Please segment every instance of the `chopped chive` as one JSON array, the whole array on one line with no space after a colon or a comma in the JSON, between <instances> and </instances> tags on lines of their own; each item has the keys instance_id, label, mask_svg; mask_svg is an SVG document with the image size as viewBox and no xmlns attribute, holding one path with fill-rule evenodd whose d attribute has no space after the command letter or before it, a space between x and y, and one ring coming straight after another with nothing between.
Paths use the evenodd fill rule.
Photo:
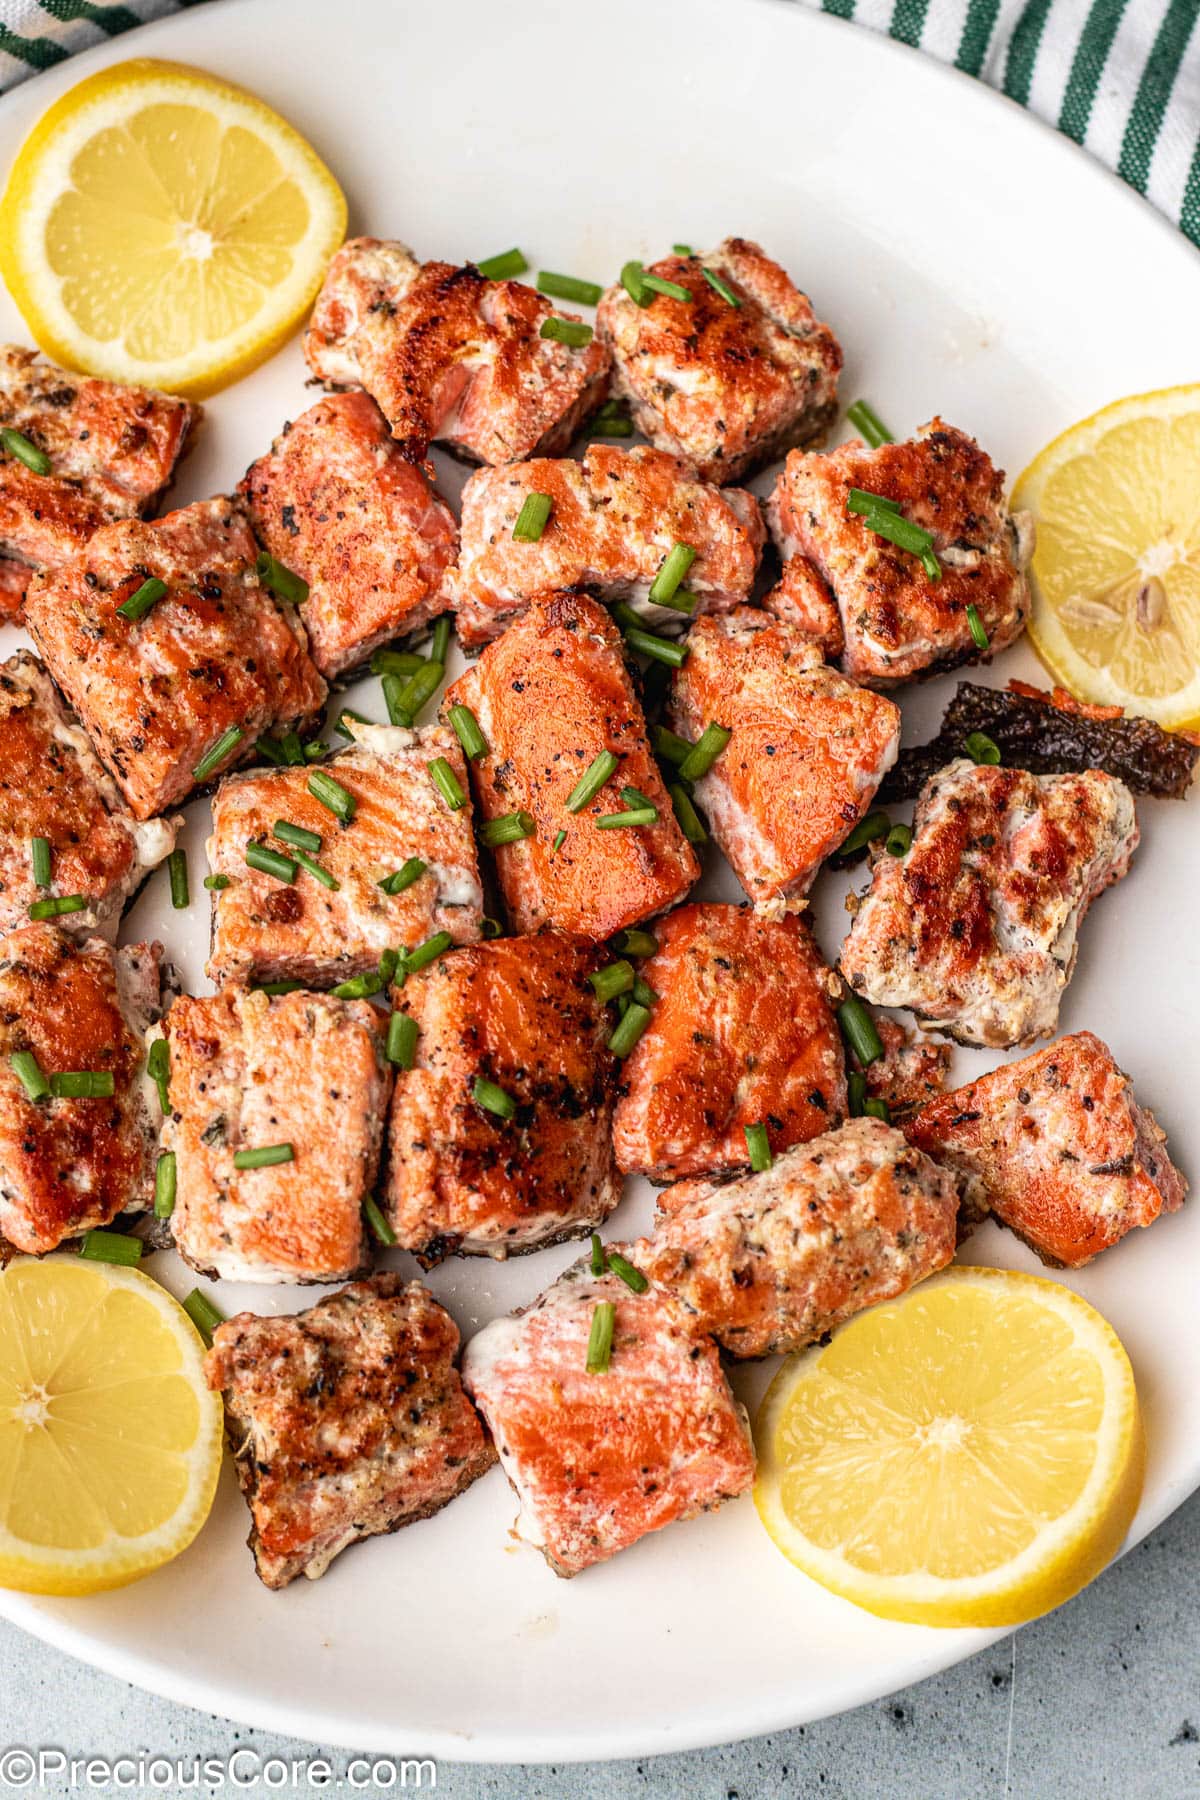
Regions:
<instances>
[{"instance_id":1,"label":"chopped chive","mask_svg":"<svg viewBox=\"0 0 1200 1800\"><path fill-rule=\"evenodd\" d=\"M13 427L0 428L0 440L5 450L22 462L35 474L45 477L51 473L52 465L50 457L23 434Z\"/></svg>"},{"instance_id":2,"label":"chopped chive","mask_svg":"<svg viewBox=\"0 0 1200 1800\"><path fill-rule=\"evenodd\" d=\"M167 1042L164 1038L156 1038L149 1047L146 1066L147 1073L156 1086L161 1110L165 1115L171 1111L169 1096L170 1054Z\"/></svg>"},{"instance_id":3,"label":"chopped chive","mask_svg":"<svg viewBox=\"0 0 1200 1800\"><path fill-rule=\"evenodd\" d=\"M291 730L283 734L280 742L287 765L292 766L303 766L307 753L297 731Z\"/></svg>"},{"instance_id":4,"label":"chopped chive","mask_svg":"<svg viewBox=\"0 0 1200 1800\"><path fill-rule=\"evenodd\" d=\"M604 1275L606 1267L605 1253L598 1232L591 1232L591 1271L594 1276L599 1277Z\"/></svg>"},{"instance_id":5,"label":"chopped chive","mask_svg":"<svg viewBox=\"0 0 1200 1800\"><path fill-rule=\"evenodd\" d=\"M596 828L605 830L626 829L640 829L654 824L658 818L657 809L653 807L629 808L621 813L596 816L593 822Z\"/></svg>"},{"instance_id":6,"label":"chopped chive","mask_svg":"<svg viewBox=\"0 0 1200 1800\"><path fill-rule=\"evenodd\" d=\"M110 1071L83 1070L55 1073L49 1077L51 1094L57 1098L111 1098L115 1091L114 1074Z\"/></svg>"},{"instance_id":7,"label":"chopped chive","mask_svg":"<svg viewBox=\"0 0 1200 1800\"><path fill-rule=\"evenodd\" d=\"M860 400L852 404L847 411L847 420L870 447L875 448L895 441L893 436L868 403Z\"/></svg>"},{"instance_id":8,"label":"chopped chive","mask_svg":"<svg viewBox=\"0 0 1200 1800\"><path fill-rule=\"evenodd\" d=\"M976 647L983 652L989 647L989 638L977 608L974 604L970 602L966 609L966 617L972 639Z\"/></svg>"},{"instance_id":9,"label":"chopped chive","mask_svg":"<svg viewBox=\"0 0 1200 1800\"><path fill-rule=\"evenodd\" d=\"M607 783L618 768L618 758L609 750L599 752L575 786L564 804L568 813L578 813L594 798Z\"/></svg>"},{"instance_id":10,"label":"chopped chive","mask_svg":"<svg viewBox=\"0 0 1200 1800\"><path fill-rule=\"evenodd\" d=\"M607 403L593 415L589 423L589 428L599 435L611 437L624 437L633 435L634 427L632 419L626 410L616 403Z\"/></svg>"},{"instance_id":11,"label":"chopped chive","mask_svg":"<svg viewBox=\"0 0 1200 1800\"><path fill-rule=\"evenodd\" d=\"M476 1077L472 1085L472 1097L476 1104L485 1110L505 1120L510 1120L516 1115L517 1103L503 1088L483 1077Z\"/></svg>"},{"instance_id":12,"label":"chopped chive","mask_svg":"<svg viewBox=\"0 0 1200 1800\"><path fill-rule=\"evenodd\" d=\"M751 1169L756 1172L764 1172L771 1169L774 1160L770 1147L766 1125L760 1122L744 1126L744 1133Z\"/></svg>"},{"instance_id":13,"label":"chopped chive","mask_svg":"<svg viewBox=\"0 0 1200 1800\"><path fill-rule=\"evenodd\" d=\"M402 698L407 682L399 676L386 672L382 677L381 684L390 725L411 728L414 722L412 717L405 709L402 703Z\"/></svg>"},{"instance_id":14,"label":"chopped chive","mask_svg":"<svg viewBox=\"0 0 1200 1800\"><path fill-rule=\"evenodd\" d=\"M241 727L235 725L229 727L216 741L193 769L193 777L198 781L205 780L243 739L245 734Z\"/></svg>"},{"instance_id":15,"label":"chopped chive","mask_svg":"<svg viewBox=\"0 0 1200 1800\"><path fill-rule=\"evenodd\" d=\"M278 839L291 845L315 854L322 848L322 838L320 834L283 819L277 819L272 826L272 833Z\"/></svg>"},{"instance_id":16,"label":"chopped chive","mask_svg":"<svg viewBox=\"0 0 1200 1800\"><path fill-rule=\"evenodd\" d=\"M307 789L314 798L346 825L354 819L356 808L356 799L341 784L325 771L315 770L308 775Z\"/></svg>"},{"instance_id":17,"label":"chopped chive","mask_svg":"<svg viewBox=\"0 0 1200 1800\"><path fill-rule=\"evenodd\" d=\"M259 760L265 761L274 766L282 766L287 760L283 750L278 741L270 737L259 738L254 747L254 755Z\"/></svg>"},{"instance_id":18,"label":"chopped chive","mask_svg":"<svg viewBox=\"0 0 1200 1800\"><path fill-rule=\"evenodd\" d=\"M650 1008L635 1002L629 1006L608 1039L608 1048L618 1059L623 1059L631 1053L644 1031L650 1019Z\"/></svg>"},{"instance_id":19,"label":"chopped chive","mask_svg":"<svg viewBox=\"0 0 1200 1800\"><path fill-rule=\"evenodd\" d=\"M483 915L481 919L481 934L484 941L491 941L504 936L504 930L500 921L487 915Z\"/></svg>"},{"instance_id":20,"label":"chopped chive","mask_svg":"<svg viewBox=\"0 0 1200 1800\"><path fill-rule=\"evenodd\" d=\"M364 715L350 708L343 708L334 722L334 729L340 736L352 739L354 735L349 726L348 721L360 724L372 724L371 720Z\"/></svg>"},{"instance_id":21,"label":"chopped chive","mask_svg":"<svg viewBox=\"0 0 1200 1800\"><path fill-rule=\"evenodd\" d=\"M314 739L302 745L301 762L310 763L321 760L327 753L329 747L322 739Z\"/></svg>"},{"instance_id":22,"label":"chopped chive","mask_svg":"<svg viewBox=\"0 0 1200 1800\"><path fill-rule=\"evenodd\" d=\"M435 621L431 636L428 657L428 661L439 663L444 666L449 651L451 638L451 620L449 614L444 614Z\"/></svg>"},{"instance_id":23,"label":"chopped chive","mask_svg":"<svg viewBox=\"0 0 1200 1800\"><path fill-rule=\"evenodd\" d=\"M691 303L694 297L689 289L683 285L643 271L641 278L643 286L654 294L660 294L685 303Z\"/></svg>"},{"instance_id":24,"label":"chopped chive","mask_svg":"<svg viewBox=\"0 0 1200 1800\"><path fill-rule=\"evenodd\" d=\"M963 740L963 748L972 761L979 765L998 766L1001 761L1001 752L999 747L991 738L981 731L973 731Z\"/></svg>"},{"instance_id":25,"label":"chopped chive","mask_svg":"<svg viewBox=\"0 0 1200 1800\"><path fill-rule=\"evenodd\" d=\"M256 559L256 572L259 579L276 598L292 605L301 605L309 596L308 582L264 551L259 553Z\"/></svg>"},{"instance_id":26,"label":"chopped chive","mask_svg":"<svg viewBox=\"0 0 1200 1800\"><path fill-rule=\"evenodd\" d=\"M903 515L895 501L852 487L847 498L847 511L862 516L867 529L919 558L929 580L941 579L941 566L933 550L933 535Z\"/></svg>"},{"instance_id":27,"label":"chopped chive","mask_svg":"<svg viewBox=\"0 0 1200 1800\"><path fill-rule=\"evenodd\" d=\"M154 1196L154 1213L157 1218L164 1219L170 1217L175 1207L177 1183L177 1171L176 1154L172 1151L165 1151L158 1157L155 1173Z\"/></svg>"},{"instance_id":28,"label":"chopped chive","mask_svg":"<svg viewBox=\"0 0 1200 1800\"><path fill-rule=\"evenodd\" d=\"M586 347L591 341L594 335L592 326L578 321L562 319L556 316L545 318L540 328L540 337L558 342L570 347L579 348Z\"/></svg>"},{"instance_id":29,"label":"chopped chive","mask_svg":"<svg viewBox=\"0 0 1200 1800\"><path fill-rule=\"evenodd\" d=\"M623 265L619 276L620 283L638 307L645 308L651 304L653 294L645 283L644 265L640 260L632 259Z\"/></svg>"},{"instance_id":30,"label":"chopped chive","mask_svg":"<svg viewBox=\"0 0 1200 1800\"><path fill-rule=\"evenodd\" d=\"M286 884L294 883L298 872L298 863L292 857L286 856L255 840L249 840L246 845L243 854L245 863L251 868L269 875Z\"/></svg>"},{"instance_id":31,"label":"chopped chive","mask_svg":"<svg viewBox=\"0 0 1200 1800\"><path fill-rule=\"evenodd\" d=\"M479 273L489 280L509 279L520 275L528 270L529 264L520 249L515 247L507 251L492 256L475 263Z\"/></svg>"},{"instance_id":32,"label":"chopped chive","mask_svg":"<svg viewBox=\"0 0 1200 1800\"><path fill-rule=\"evenodd\" d=\"M612 1001L619 995L633 989L635 974L632 966L628 961L618 960L594 972L587 978L599 1000L606 1003Z\"/></svg>"},{"instance_id":33,"label":"chopped chive","mask_svg":"<svg viewBox=\"0 0 1200 1800\"><path fill-rule=\"evenodd\" d=\"M190 904L189 880L186 851L181 848L175 848L168 855L167 866L172 909L185 910Z\"/></svg>"},{"instance_id":34,"label":"chopped chive","mask_svg":"<svg viewBox=\"0 0 1200 1800\"><path fill-rule=\"evenodd\" d=\"M50 898L32 903L29 908L29 915L32 920L41 920L66 915L85 910L87 903L82 895L71 895Z\"/></svg>"},{"instance_id":35,"label":"chopped chive","mask_svg":"<svg viewBox=\"0 0 1200 1800\"><path fill-rule=\"evenodd\" d=\"M651 734L652 747L656 755L678 767L682 764L693 747L688 740L661 725L654 725Z\"/></svg>"},{"instance_id":36,"label":"chopped chive","mask_svg":"<svg viewBox=\"0 0 1200 1800\"><path fill-rule=\"evenodd\" d=\"M637 627L627 627L624 632L625 641L632 650L673 668L681 668L689 652L687 647Z\"/></svg>"},{"instance_id":37,"label":"chopped chive","mask_svg":"<svg viewBox=\"0 0 1200 1800\"><path fill-rule=\"evenodd\" d=\"M329 869L298 848L294 852L294 860L309 874L328 890L332 892L340 892L341 884Z\"/></svg>"},{"instance_id":38,"label":"chopped chive","mask_svg":"<svg viewBox=\"0 0 1200 1800\"><path fill-rule=\"evenodd\" d=\"M686 840L695 847L706 843L708 834L688 791L680 782L670 785L669 792L676 820Z\"/></svg>"},{"instance_id":39,"label":"chopped chive","mask_svg":"<svg viewBox=\"0 0 1200 1800\"><path fill-rule=\"evenodd\" d=\"M466 803L466 796L449 762L445 758L439 757L432 760L428 765L428 771L431 779L450 811L460 810Z\"/></svg>"},{"instance_id":40,"label":"chopped chive","mask_svg":"<svg viewBox=\"0 0 1200 1800\"><path fill-rule=\"evenodd\" d=\"M255 984L258 991L272 997L284 996L303 989L304 983L297 979L283 979L275 981Z\"/></svg>"},{"instance_id":41,"label":"chopped chive","mask_svg":"<svg viewBox=\"0 0 1200 1800\"><path fill-rule=\"evenodd\" d=\"M432 935L414 948L405 952L404 965L408 972L416 972L434 961L452 947L453 939L448 932L442 931Z\"/></svg>"},{"instance_id":42,"label":"chopped chive","mask_svg":"<svg viewBox=\"0 0 1200 1800\"><path fill-rule=\"evenodd\" d=\"M649 600L656 604L668 604L688 572L698 553L694 547L682 541L676 541L664 559L649 590Z\"/></svg>"},{"instance_id":43,"label":"chopped chive","mask_svg":"<svg viewBox=\"0 0 1200 1800\"><path fill-rule=\"evenodd\" d=\"M427 864L420 858L415 856L408 859L402 867L380 880L377 885L390 896L398 895L414 884L426 870Z\"/></svg>"},{"instance_id":44,"label":"chopped chive","mask_svg":"<svg viewBox=\"0 0 1200 1800\"><path fill-rule=\"evenodd\" d=\"M699 596L687 589L680 587L668 598L664 597L659 599L657 604L690 617L694 614L700 603Z\"/></svg>"},{"instance_id":45,"label":"chopped chive","mask_svg":"<svg viewBox=\"0 0 1200 1800\"><path fill-rule=\"evenodd\" d=\"M29 1100L36 1102L48 1097L52 1091L34 1053L29 1051L18 1051L10 1055L10 1065L20 1081Z\"/></svg>"},{"instance_id":46,"label":"chopped chive","mask_svg":"<svg viewBox=\"0 0 1200 1800\"><path fill-rule=\"evenodd\" d=\"M536 824L531 814L521 809L485 822L480 829L480 839L486 847L493 848L513 843L534 836L536 829Z\"/></svg>"},{"instance_id":47,"label":"chopped chive","mask_svg":"<svg viewBox=\"0 0 1200 1800\"><path fill-rule=\"evenodd\" d=\"M389 1062L407 1071L414 1067L419 1032L416 1020L409 1014L396 1010L390 1016L386 1041L386 1055Z\"/></svg>"},{"instance_id":48,"label":"chopped chive","mask_svg":"<svg viewBox=\"0 0 1200 1800\"><path fill-rule=\"evenodd\" d=\"M219 873L206 876L203 883L204 887L211 891L221 891L231 886L231 878L227 875Z\"/></svg>"},{"instance_id":49,"label":"chopped chive","mask_svg":"<svg viewBox=\"0 0 1200 1800\"><path fill-rule=\"evenodd\" d=\"M648 1290L650 1284L646 1276L619 1252L611 1249L607 1254L608 1269L617 1276L635 1293L642 1293Z\"/></svg>"},{"instance_id":50,"label":"chopped chive","mask_svg":"<svg viewBox=\"0 0 1200 1800\"><path fill-rule=\"evenodd\" d=\"M381 1210L373 1196L368 1195L363 1202L363 1212L369 1227L376 1240L381 1246L388 1247L394 1246L397 1240L395 1232Z\"/></svg>"},{"instance_id":51,"label":"chopped chive","mask_svg":"<svg viewBox=\"0 0 1200 1800\"><path fill-rule=\"evenodd\" d=\"M883 1054L883 1045L871 1015L860 999L851 994L837 1009L837 1016L844 1038L863 1069Z\"/></svg>"},{"instance_id":52,"label":"chopped chive","mask_svg":"<svg viewBox=\"0 0 1200 1800\"><path fill-rule=\"evenodd\" d=\"M551 496L535 490L526 495L512 529L513 541L532 543L540 541L553 509L553 500Z\"/></svg>"},{"instance_id":53,"label":"chopped chive","mask_svg":"<svg viewBox=\"0 0 1200 1800\"><path fill-rule=\"evenodd\" d=\"M625 805L632 808L653 810L657 815L657 808L654 802L637 787L630 785L621 787L620 793Z\"/></svg>"},{"instance_id":54,"label":"chopped chive","mask_svg":"<svg viewBox=\"0 0 1200 1800\"><path fill-rule=\"evenodd\" d=\"M615 1324L615 1305L607 1300L597 1303L593 1312L586 1355L586 1370L588 1374L606 1373L610 1365Z\"/></svg>"},{"instance_id":55,"label":"chopped chive","mask_svg":"<svg viewBox=\"0 0 1200 1800\"><path fill-rule=\"evenodd\" d=\"M386 984L382 972L378 969L358 974L335 986L330 991L332 996L344 1000L359 1000L368 998L380 992Z\"/></svg>"},{"instance_id":56,"label":"chopped chive","mask_svg":"<svg viewBox=\"0 0 1200 1800\"><path fill-rule=\"evenodd\" d=\"M33 880L36 887L43 890L51 885L52 875L52 853L50 841L43 836L34 836L30 841L30 848Z\"/></svg>"},{"instance_id":57,"label":"chopped chive","mask_svg":"<svg viewBox=\"0 0 1200 1800\"><path fill-rule=\"evenodd\" d=\"M461 703L450 707L447 717L468 760L477 760L488 753L488 744L471 709Z\"/></svg>"},{"instance_id":58,"label":"chopped chive","mask_svg":"<svg viewBox=\"0 0 1200 1800\"><path fill-rule=\"evenodd\" d=\"M912 830L908 825L901 823L892 827L885 840L885 851L893 857L900 858L906 855L911 846L912 840Z\"/></svg>"},{"instance_id":59,"label":"chopped chive","mask_svg":"<svg viewBox=\"0 0 1200 1800\"><path fill-rule=\"evenodd\" d=\"M378 971L382 982L385 987L392 982L397 972L401 958L401 952L389 946L381 952L378 965Z\"/></svg>"},{"instance_id":60,"label":"chopped chive","mask_svg":"<svg viewBox=\"0 0 1200 1800\"><path fill-rule=\"evenodd\" d=\"M715 722L710 722L679 767L679 774L683 781L694 783L705 777L732 737L732 731Z\"/></svg>"},{"instance_id":61,"label":"chopped chive","mask_svg":"<svg viewBox=\"0 0 1200 1800\"><path fill-rule=\"evenodd\" d=\"M887 833L890 826L889 814L882 811L874 811L862 818L837 849L836 856L843 857L851 855Z\"/></svg>"},{"instance_id":62,"label":"chopped chive","mask_svg":"<svg viewBox=\"0 0 1200 1800\"><path fill-rule=\"evenodd\" d=\"M396 675L407 681L421 667L424 659L412 653L384 649L376 651L371 657L369 666L372 673L378 676L388 674Z\"/></svg>"},{"instance_id":63,"label":"chopped chive","mask_svg":"<svg viewBox=\"0 0 1200 1800\"><path fill-rule=\"evenodd\" d=\"M847 1076L848 1106L849 1114L853 1117L862 1116L866 1097L866 1078L861 1072L851 1071Z\"/></svg>"},{"instance_id":64,"label":"chopped chive","mask_svg":"<svg viewBox=\"0 0 1200 1800\"><path fill-rule=\"evenodd\" d=\"M80 1244L80 1255L87 1259L122 1266L132 1267L140 1262L143 1245L139 1238L117 1232L93 1228L85 1234Z\"/></svg>"},{"instance_id":65,"label":"chopped chive","mask_svg":"<svg viewBox=\"0 0 1200 1800\"><path fill-rule=\"evenodd\" d=\"M404 687L399 697L399 706L406 718L391 722L413 724L424 707L436 692L444 677L445 670L443 661L430 660L423 663Z\"/></svg>"},{"instance_id":66,"label":"chopped chive","mask_svg":"<svg viewBox=\"0 0 1200 1800\"><path fill-rule=\"evenodd\" d=\"M219 1325L224 1322L224 1316L206 1294L197 1288L191 1291L181 1304L204 1341L211 1346L213 1334Z\"/></svg>"},{"instance_id":67,"label":"chopped chive","mask_svg":"<svg viewBox=\"0 0 1200 1800\"><path fill-rule=\"evenodd\" d=\"M159 578L151 577L143 581L140 585L116 610L119 615L129 621L138 621L156 605L168 592L167 584Z\"/></svg>"},{"instance_id":68,"label":"chopped chive","mask_svg":"<svg viewBox=\"0 0 1200 1800\"><path fill-rule=\"evenodd\" d=\"M543 271L538 275L536 285L539 292L548 296L587 305L596 305L602 297L603 289L601 284L561 274Z\"/></svg>"},{"instance_id":69,"label":"chopped chive","mask_svg":"<svg viewBox=\"0 0 1200 1800\"><path fill-rule=\"evenodd\" d=\"M285 1142L236 1152L233 1158L233 1168L240 1170L249 1170L289 1163L294 1160L294 1148L290 1142Z\"/></svg>"},{"instance_id":70,"label":"chopped chive","mask_svg":"<svg viewBox=\"0 0 1200 1800\"><path fill-rule=\"evenodd\" d=\"M875 1117L886 1123L890 1123L890 1111L885 1100L879 1097L867 1097L863 1103L863 1115Z\"/></svg>"},{"instance_id":71,"label":"chopped chive","mask_svg":"<svg viewBox=\"0 0 1200 1800\"><path fill-rule=\"evenodd\" d=\"M640 928L628 928L619 932L612 940L613 947L623 955L644 958L655 954L659 948L658 941L650 932Z\"/></svg>"},{"instance_id":72,"label":"chopped chive","mask_svg":"<svg viewBox=\"0 0 1200 1800\"><path fill-rule=\"evenodd\" d=\"M552 845L552 854L556 854L561 848L566 839L567 832L563 829L559 829L555 834Z\"/></svg>"},{"instance_id":73,"label":"chopped chive","mask_svg":"<svg viewBox=\"0 0 1200 1800\"><path fill-rule=\"evenodd\" d=\"M738 296L726 280L717 272L707 267L702 267L702 273L705 279L718 295L732 307L739 308L742 303Z\"/></svg>"},{"instance_id":74,"label":"chopped chive","mask_svg":"<svg viewBox=\"0 0 1200 1800\"><path fill-rule=\"evenodd\" d=\"M632 1000L643 1007L652 1008L657 1002L660 996L639 974L635 978L632 994Z\"/></svg>"},{"instance_id":75,"label":"chopped chive","mask_svg":"<svg viewBox=\"0 0 1200 1800\"><path fill-rule=\"evenodd\" d=\"M672 249L674 254L686 257L690 257L695 254L691 246L685 243L674 243Z\"/></svg>"}]
</instances>

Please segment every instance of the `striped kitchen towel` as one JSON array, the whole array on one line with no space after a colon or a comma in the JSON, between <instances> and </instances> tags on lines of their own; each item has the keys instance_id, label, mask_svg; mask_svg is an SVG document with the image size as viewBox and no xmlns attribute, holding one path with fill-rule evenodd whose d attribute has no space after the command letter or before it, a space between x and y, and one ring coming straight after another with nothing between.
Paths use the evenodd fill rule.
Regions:
<instances>
[{"instance_id":1,"label":"striped kitchen towel","mask_svg":"<svg viewBox=\"0 0 1200 1800\"><path fill-rule=\"evenodd\" d=\"M1200 0L805 0L818 9L886 33L988 82L1080 143L1144 195L1200 246ZM197 0L128 0L122 5L95 0L0 0L0 91L82 49Z\"/></svg>"}]
</instances>

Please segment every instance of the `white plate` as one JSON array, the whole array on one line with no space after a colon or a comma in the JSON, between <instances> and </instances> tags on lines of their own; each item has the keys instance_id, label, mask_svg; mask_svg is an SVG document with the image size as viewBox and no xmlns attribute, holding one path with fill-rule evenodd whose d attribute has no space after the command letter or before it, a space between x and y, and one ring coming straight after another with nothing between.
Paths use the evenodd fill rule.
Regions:
<instances>
[{"instance_id":1,"label":"white plate","mask_svg":"<svg viewBox=\"0 0 1200 1800\"><path fill-rule=\"evenodd\" d=\"M422 255L464 260L520 244L540 265L605 280L626 260L684 239L703 246L732 231L761 239L809 291L846 346L845 399L866 395L899 431L942 411L1015 472L1060 427L1118 395L1194 378L1200 265L1184 240L1083 154L983 88L883 40L793 7L745 0L608 0L601 10L520 0L457 0L400 8L391 0L239 0L182 14L28 84L0 107L0 166L50 100L93 68L135 53L190 60L257 89L310 137L346 185L355 229L404 238ZM209 1526L185 1557L137 1587L79 1602L0 1595L3 1615L113 1673L197 1707L284 1732L359 1748L477 1760L558 1761L668 1752L791 1726L876 1697L977 1651L990 1636L881 1623L812 1585L773 1550L748 1499L654 1538L568 1584L507 1538L515 1503L498 1469L436 1518L348 1552L322 1581L272 1595L258 1584L243 1542L248 1521L228 1470ZM1186 921L1198 865L1194 805L1146 804L1134 873L1090 917L1061 1024L1097 1030L1132 1072L1188 1164L1195 1139L1194 1039L1200 1002L1200 946ZM1073 1282L1115 1323L1132 1355L1146 1409L1150 1466L1136 1534L1146 1533L1200 1483L1200 1316L1193 1272L1200 1259L1200 1205L1128 1241ZM295 344L214 402L177 498L227 489L309 398ZM529 1298L578 1253L571 1245L508 1264L453 1262L430 1279L464 1329ZM200 883L207 805L190 809L193 909L182 932L158 876L126 924L125 936L160 934L199 990L207 927ZM903 696L909 737L925 736L953 684L944 680ZM292 1311L313 1292L224 1286L221 1305ZM1037 1268L1015 1240L989 1227L970 1246L973 1260ZM826 880L816 910L828 954L841 936L840 890ZM628 1198L612 1229L623 1236L650 1216L647 1195ZM1039 674L1029 650L1018 649L992 678ZM738 1388L753 1405L770 1371L739 1371ZM150 1266L181 1293L194 1283L162 1256ZM26 335L4 300L3 334ZM362 709L382 717L376 683ZM737 897L728 873L709 890ZM454 494L462 473L443 461Z\"/></svg>"}]
</instances>

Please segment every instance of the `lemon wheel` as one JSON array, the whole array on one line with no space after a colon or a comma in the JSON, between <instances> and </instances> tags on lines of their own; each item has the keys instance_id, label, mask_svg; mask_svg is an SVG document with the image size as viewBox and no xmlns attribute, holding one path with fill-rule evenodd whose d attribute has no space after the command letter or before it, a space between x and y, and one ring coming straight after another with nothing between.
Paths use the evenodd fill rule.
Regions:
<instances>
[{"instance_id":1,"label":"lemon wheel","mask_svg":"<svg viewBox=\"0 0 1200 1800\"><path fill-rule=\"evenodd\" d=\"M1070 1597L1106 1565L1128 1533L1141 1492L1144 1452L1137 1396L1128 1357L1107 1321L1069 1289L1031 1275L958 1267L936 1276L903 1298L860 1315L823 1346L788 1360L769 1389L755 1427L760 1466L755 1499L767 1530L787 1557L820 1583L878 1615L942 1627L1024 1623Z\"/></svg>"},{"instance_id":2,"label":"lemon wheel","mask_svg":"<svg viewBox=\"0 0 1200 1800\"><path fill-rule=\"evenodd\" d=\"M20 149L0 206L0 269L36 340L57 361L100 376L195 395L211 393L261 361L286 338L310 304L347 224L344 198L332 175L296 130L256 97L193 68L143 59L118 64L76 85L48 110Z\"/></svg>"},{"instance_id":3,"label":"lemon wheel","mask_svg":"<svg viewBox=\"0 0 1200 1800\"><path fill-rule=\"evenodd\" d=\"M166 1562L191 1543L210 1511L221 1462L221 1404L203 1377L204 1346L187 1315L170 1294L137 1270L65 1257L12 1262L0 1275L0 1586L47 1594L85 1594L126 1584Z\"/></svg>"}]
</instances>

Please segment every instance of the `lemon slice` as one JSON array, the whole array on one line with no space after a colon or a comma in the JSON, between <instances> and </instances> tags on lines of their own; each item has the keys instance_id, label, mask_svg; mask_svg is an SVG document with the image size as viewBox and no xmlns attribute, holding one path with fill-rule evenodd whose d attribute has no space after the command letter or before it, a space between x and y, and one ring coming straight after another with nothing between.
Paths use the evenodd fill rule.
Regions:
<instances>
[{"instance_id":1,"label":"lemon slice","mask_svg":"<svg viewBox=\"0 0 1200 1800\"><path fill-rule=\"evenodd\" d=\"M106 69L69 90L42 118L18 153L0 207L0 270L34 337L55 360L103 377L195 395L212 392L263 360L287 337L313 300L328 260L345 235L346 202L332 175L294 128L254 96L193 68L140 58Z\"/></svg>"},{"instance_id":2,"label":"lemon slice","mask_svg":"<svg viewBox=\"0 0 1200 1800\"><path fill-rule=\"evenodd\" d=\"M203 1377L204 1346L185 1312L167 1292L137 1270L64 1257L14 1261L0 1275L0 1586L50 1594L84 1594L126 1584L166 1562L190 1544L210 1511L221 1462L222 1405Z\"/></svg>"},{"instance_id":3,"label":"lemon slice","mask_svg":"<svg viewBox=\"0 0 1200 1800\"><path fill-rule=\"evenodd\" d=\"M1033 567L1034 601L1028 630L1038 653L1059 682L1082 701L1119 705L1174 729L1200 724L1200 386L1193 385L1125 398L1071 427L1041 452L1015 485L1013 505L1035 512L1038 532Z\"/></svg>"},{"instance_id":4,"label":"lemon slice","mask_svg":"<svg viewBox=\"0 0 1200 1800\"><path fill-rule=\"evenodd\" d=\"M1144 1454L1138 1402L1128 1357L1108 1323L1074 1292L1046 1280L995 1270L956 1267L926 1282L907 1296L858 1316L823 1346L785 1362L764 1399L754 1432L760 1460L755 1503L775 1543L792 1562L834 1592L883 1617L942 1626L978 1626L1023 1623L1069 1598L1104 1567L1120 1546L1134 1517L1142 1485Z\"/></svg>"}]
</instances>

